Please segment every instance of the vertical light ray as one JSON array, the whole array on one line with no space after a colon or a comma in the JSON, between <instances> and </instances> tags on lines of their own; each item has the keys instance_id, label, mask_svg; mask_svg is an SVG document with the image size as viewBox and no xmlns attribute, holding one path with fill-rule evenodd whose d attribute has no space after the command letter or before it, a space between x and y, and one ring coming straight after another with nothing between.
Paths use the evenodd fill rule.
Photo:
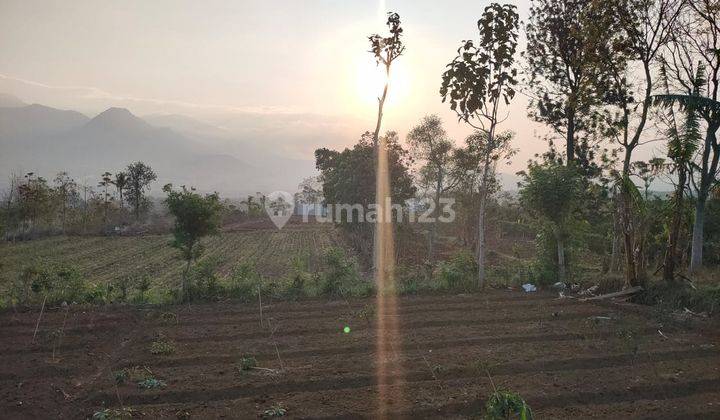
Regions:
<instances>
[{"instance_id":1,"label":"vertical light ray","mask_svg":"<svg viewBox=\"0 0 720 420\"><path fill-rule=\"evenodd\" d=\"M380 137L378 143L377 157L376 200L378 204L375 244L375 278L377 289L376 303L377 309L377 358L376 362L378 389L378 418L387 418L390 413L390 405L393 401L400 401L401 393L399 385L401 381L400 356L400 344L398 326L397 292L394 275L395 267L395 253L391 205L389 161L385 137Z\"/></svg>"}]
</instances>

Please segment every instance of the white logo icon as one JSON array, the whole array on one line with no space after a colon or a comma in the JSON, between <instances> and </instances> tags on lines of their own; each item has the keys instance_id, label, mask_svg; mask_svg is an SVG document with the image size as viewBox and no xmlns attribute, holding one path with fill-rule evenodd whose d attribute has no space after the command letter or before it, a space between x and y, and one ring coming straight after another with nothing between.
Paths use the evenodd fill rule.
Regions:
<instances>
[{"instance_id":1,"label":"white logo icon","mask_svg":"<svg viewBox=\"0 0 720 420\"><path fill-rule=\"evenodd\" d=\"M295 205L293 197L290 193L283 191L274 191L267 196L265 202L265 210L271 220L276 226L278 229L282 229L291 217L293 213Z\"/></svg>"}]
</instances>

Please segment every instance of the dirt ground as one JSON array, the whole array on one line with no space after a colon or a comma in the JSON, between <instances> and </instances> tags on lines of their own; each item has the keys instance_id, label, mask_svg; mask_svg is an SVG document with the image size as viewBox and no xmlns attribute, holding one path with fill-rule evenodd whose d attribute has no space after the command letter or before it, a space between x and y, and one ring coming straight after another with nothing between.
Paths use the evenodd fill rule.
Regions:
<instances>
[{"instance_id":1,"label":"dirt ground","mask_svg":"<svg viewBox=\"0 0 720 420\"><path fill-rule=\"evenodd\" d=\"M375 359L374 300L283 302L263 302L261 326L259 304L209 304L151 308L106 307L62 309L53 307L44 314L36 340L32 342L38 311L17 312L10 310L0 314L0 401L2 418L87 418L106 407L138 417L205 418L258 418L274 407L282 407L287 417L338 418L372 417L378 404L374 374L377 363L387 363L399 379L391 390L392 418L463 418L480 416L486 397L495 386L521 393L539 418L720 418L720 329L715 321L704 321L687 326L655 313L652 309L623 305L585 303L552 295L493 290L479 295L407 297L400 298L400 338L393 343L394 352L384 360ZM150 375L166 383L162 389L140 389L135 378ZM174 345L173 354L151 354L150 345L159 338ZM256 358L259 369L239 370L243 356ZM124 383L116 384L115 373L125 368L132 372Z\"/></svg>"}]
</instances>

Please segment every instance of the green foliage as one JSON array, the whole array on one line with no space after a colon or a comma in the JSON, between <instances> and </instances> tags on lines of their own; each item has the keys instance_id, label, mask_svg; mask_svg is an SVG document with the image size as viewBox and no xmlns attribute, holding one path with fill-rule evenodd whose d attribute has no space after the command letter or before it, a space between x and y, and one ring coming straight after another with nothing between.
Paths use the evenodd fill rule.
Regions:
<instances>
[{"instance_id":1,"label":"green foliage","mask_svg":"<svg viewBox=\"0 0 720 420\"><path fill-rule=\"evenodd\" d=\"M444 102L448 99L451 109L457 113L459 118L467 122L474 118L498 118L493 113L493 104L502 99L507 105L514 96L517 71L514 60L519 29L519 19L515 5L493 3L486 7L478 23L480 38L478 43L468 39L458 50L458 54L451 63L447 65L449 69L443 74L440 92Z\"/></svg>"},{"instance_id":2,"label":"green foliage","mask_svg":"<svg viewBox=\"0 0 720 420\"><path fill-rule=\"evenodd\" d=\"M442 262L438 265L439 279L445 287L450 290L469 290L473 288L476 283L476 279L478 268L477 263L472 253L463 250L455 254L447 261Z\"/></svg>"},{"instance_id":3,"label":"green foliage","mask_svg":"<svg viewBox=\"0 0 720 420\"><path fill-rule=\"evenodd\" d=\"M129 374L127 370L123 369L124 370L117 371L113 373L113 377L116 383L116 384L120 385L126 383L129 378Z\"/></svg>"},{"instance_id":4,"label":"green foliage","mask_svg":"<svg viewBox=\"0 0 720 420\"><path fill-rule=\"evenodd\" d=\"M333 205L360 205L366 212L375 201L375 185L376 179L375 147L372 134L368 132L364 134L354 148L337 151L324 148L315 150L316 166L321 173L325 203ZM386 147L388 158L389 175L392 180L390 193L393 203L403 203L414 196L416 191L411 173L412 160L410 154L402 147L396 132L388 132L380 144ZM343 211L335 221L343 230L352 245L364 261L368 262L372 254L372 240L373 224L358 220L357 211L349 212Z\"/></svg>"},{"instance_id":5,"label":"green foliage","mask_svg":"<svg viewBox=\"0 0 720 420\"><path fill-rule=\"evenodd\" d=\"M324 296L336 297L351 296L365 296L370 294L372 290L372 284L363 280L359 275L357 262L354 258L348 257L342 248L330 248L325 253L323 257L323 261L325 269L321 272L318 278L318 287L317 294Z\"/></svg>"},{"instance_id":6,"label":"green foliage","mask_svg":"<svg viewBox=\"0 0 720 420\"><path fill-rule=\"evenodd\" d=\"M552 224L554 228L562 230L563 226L573 215L578 209L580 202L583 187L580 175L576 169L572 166L561 165L554 162L548 162L544 164L531 163L527 172L523 174L524 178L521 184L520 197L521 204L533 215L544 221Z\"/></svg>"},{"instance_id":7,"label":"green foliage","mask_svg":"<svg viewBox=\"0 0 720 420\"><path fill-rule=\"evenodd\" d=\"M244 263L234 268L229 279L229 295L234 298L248 301L257 300L258 292L263 292L264 282L262 277L253 264Z\"/></svg>"},{"instance_id":8,"label":"green foliage","mask_svg":"<svg viewBox=\"0 0 720 420\"><path fill-rule=\"evenodd\" d=\"M202 196L193 189L187 189L184 185L180 191L174 191L171 184L166 184L163 189L167 194L165 201L169 211L175 218L173 233L174 239L173 246L179 249L189 268L191 261L198 259L203 250L199 243L200 239L205 236L217 233L221 220L220 216L222 208L218 193ZM187 269L183 275L182 294L184 300L192 299Z\"/></svg>"},{"instance_id":9,"label":"green foliage","mask_svg":"<svg viewBox=\"0 0 720 420\"><path fill-rule=\"evenodd\" d=\"M148 207L150 203L145 194L151 183L157 179L157 177L152 168L142 162L136 162L127 166L125 173L126 178L126 189L125 198L132 207L136 219L139 219L142 212Z\"/></svg>"},{"instance_id":10,"label":"green foliage","mask_svg":"<svg viewBox=\"0 0 720 420\"><path fill-rule=\"evenodd\" d=\"M487 419L494 420L504 420L517 417L520 420L533 420L533 416L532 411L525 401L516 393L500 390L492 393L486 403L486 411L485 415Z\"/></svg>"},{"instance_id":11,"label":"green foliage","mask_svg":"<svg viewBox=\"0 0 720 420\"><path fill-rule=\"evenodd\" d=\"M644 291L636 298L637 302L653 305L657 305L669 310L678 310L682 311L686 309L696 312L705 312L709 314L715 314L720 312L720 285L698 286L694 288L684 283L674 284L670 284L663 282L655 282L648 285Z\"/></svg>"},{"instance_id":12,"label":"green foliage","mask_svg":"<svg viewBox=\"0 0 720 420\"><path fill-rule=\"evenodd\" d=\"M25 267L21 272L11 291L15 303L32 303L37 304L43 301L47 295L47 304L58 304L62 302L73 303L81 303L96 300L92 288L86 283L84 278L75 267L63 264L41 263Z\"/></svg>"},{"instance_id":13,"label":"green foliage","mask_svg":"<svg viewBox=\"0 0 720 420\"><path fill-rule=\"evenodd\" d=\"M208 258L195 265L188 274L187 288L185 299L193 301L213 301L218 299L222 294L222 286L216 272L219 262L216 258Z\"/></svg>"}]
</instances>

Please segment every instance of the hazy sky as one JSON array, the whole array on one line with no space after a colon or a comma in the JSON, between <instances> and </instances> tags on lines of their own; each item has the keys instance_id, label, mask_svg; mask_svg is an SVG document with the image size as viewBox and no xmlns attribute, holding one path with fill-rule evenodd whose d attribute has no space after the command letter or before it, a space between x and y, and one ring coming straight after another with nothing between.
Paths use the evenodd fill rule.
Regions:
<instances>
[{"instance_id":1,"label":"hazy sky","mask_svg":"<svg viewBox=\"0 0 720 420\"><path fill-rule=\"evenodd\" d=\"M444 118L449 132L459 144L468 131L439 99L440 76L463 39L477 38L476 21L489 1L339 1L128 0L120 1L82 0L65 1L0 0L0 92L14 93L23 100L79 110L90 115L110 106L125 106L138 115L154 113L178 113L202 118L244 112L315 114L337 121L347 121L345 132L330 141L332 146L351 145L363 129L372 129L376 110L376 69L368 51L367 35L384 30L384 11L396 11L402 15L407 53L398 60L383 128L398 130L402 136L425 114L436 113ZM526 119L526 99L519 94L503 127L517 132L515 144L521 151L511 169L521 169L532 154L545 149L546 145L532 135L545 129ZM527 15L528 1L515 1L524 20Z\"/></svg>"}]
</instances>

